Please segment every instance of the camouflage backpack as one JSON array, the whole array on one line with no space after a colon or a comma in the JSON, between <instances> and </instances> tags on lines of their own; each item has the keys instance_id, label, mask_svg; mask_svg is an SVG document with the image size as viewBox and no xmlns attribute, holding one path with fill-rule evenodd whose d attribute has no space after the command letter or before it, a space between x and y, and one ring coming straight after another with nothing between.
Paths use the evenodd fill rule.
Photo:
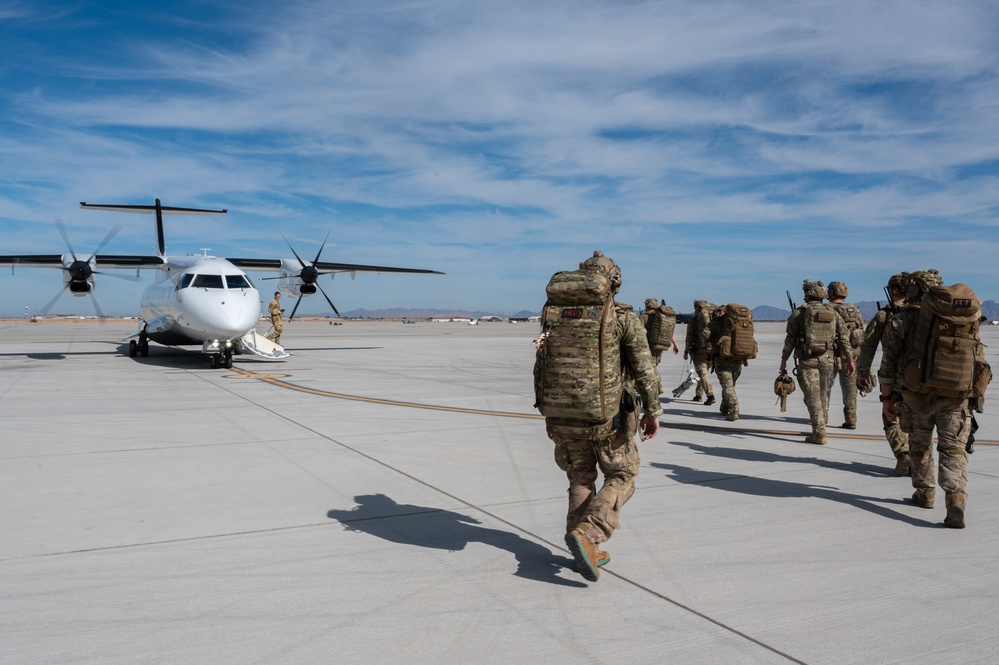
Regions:
<instances>
[{"instance_id":1,"label":"camouflage backpack","mask_svg":"<svg viewBox=\"0 0 999 665\"><path fill-rule=\"evenodd\" d=\"M752 314L748 307L735 303L729 303L724 307L725 315L719 320L720 330L717 352L720 358L745 361L756 357L758 348L754 335L754 326Z\"/></svg>"},{"instance_id":2,"label":"camouflage backpack","mask_svg":"<svg viewBox=\"0 0 999 665\"><path fill-rule=\"evenodd\" d=\"M902 388L919 393L928 393L948 397L982 397L991 378L991 370L986 362L979 335L980 303L972 289L964 284L949 286L932 286L922 297L914 329L908 337L908 343L901 361Z\"/></svg>"},{"instance_id":3,"label":"camouflage backpack","mask_svg":"<svg viewBox=\"0 0 999 665\"><path fill-rule=\"evenodd\" d=\"M802 312L802 330L798 348L805 358L812 358L820 356L833 349L836 341L836 332L837 314L835 309L829 304L816 301L810 301L799 308Z\"/></svg>"},{"instance_id":4,"label":"camouflage backpack","mask_svg":"<svg viewBox=\"0 0 999 665\"><path fill-rule=\"evenodd\" d=\"M711 353L710 334L710 325L712 313L718 306L705 300L698 300L694 302L694 316L688 325L692 327L692 333L687 336L692 341L691 348L694 353Z\"/></svg>"},{"instance_id":5,"label":"camouflage backpack","mask_svg":"<svg viewBox=\"0 0 999 665\"><path fill-rule=\"evenodd\" d=\"M676 311L662 302L657 308L648 313L648 322L646 328L650 349L654 352L666 351L672 347L676 323Z\"/></svg>"},{"instance_id":6,"label":"camouflage backpack","mask_svg":"<svg viewBox=\"0 0 999 665\"><path fill-rule=\"evenodd\" d=\"M851 303L841 302L828 303L833 306L843 319L848 331L851 347L856 350L862 345L864 333L864 324L861 312L857 306Z\"/></svg>"},{"instance_id":7,"label":"camouflage backpack","mask_svg":"<svg viewBox=\"0 0 999 665\"><path fill-rule=\"evenodd\" d=\"M538 347L534 372L536 407L544 417L596 424L611 420L618 413L623 389L623 377L620 353L621 331L615 318L613 293L609 277L596 270L585 268L580 270L555 273L546 288L548 299L542 311L542 333L537 342Z\"/></svg>"}]
</instances>

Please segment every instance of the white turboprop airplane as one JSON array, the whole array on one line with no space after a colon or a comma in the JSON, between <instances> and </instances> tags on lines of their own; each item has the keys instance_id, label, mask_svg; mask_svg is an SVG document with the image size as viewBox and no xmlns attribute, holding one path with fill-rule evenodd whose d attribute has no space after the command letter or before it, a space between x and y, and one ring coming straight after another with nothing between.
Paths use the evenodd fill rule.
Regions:
<instances>
[{"instance_id":1,"label":"white turboprop airplane","mask_svg":"<svg viewBox=\"0 0 999 665\"><path fill-rule=\"evenodd\" d=\"M335 313L340 314L318 282L319 276L325 274L368 272L443 274L432 270L349 264L319 261L326 239L311 264L304 262L288 243L296 260L282 259L221 258L206 255L167 256L165 252L163 214L226 214L227 210L209 210L163 206L157 198L154 205L101 205L80 203L81 208L150 214L156 214L158 254L154 256L100 254L101 249L118 233L115 227L93 253L85 259L76 255L61 223L59 228L69 249L69 254L0 256L1 266L57 268L63 270L64 287L43 310L47 312L63 292L68 291L75 297L92 296L96 286L95 276L105 269L135 269L137 279L140 269L159 270L158 278L144 290L141 302L142 317L138 332L128 338L130 356L148 356L149 340L168 345L202 345L202 352L210 356L212 367L232 367L233 355L245 349L265 358L276 359L288 356L281 347L255 333L255 326L261 315L261 298L243 270L280 272L279 281L278 290L298 299L289 318L293 319L302 297L321 292ZM94 299L95 310L101 313Z\"/></svg>"}]
</instances>

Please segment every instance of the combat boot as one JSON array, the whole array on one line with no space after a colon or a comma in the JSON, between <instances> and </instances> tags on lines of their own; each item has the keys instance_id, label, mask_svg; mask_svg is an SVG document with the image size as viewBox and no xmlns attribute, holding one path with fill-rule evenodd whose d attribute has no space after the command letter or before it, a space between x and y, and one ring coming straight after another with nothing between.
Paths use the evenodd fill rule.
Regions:
<instances>
[{"instance_id":1,"label":"combat boot","mask_svg":"<svg viewBox=\"0 0 999 665\"><path fill-rule=\"evenodd\" d=\"M693 399L694 402L701 402L703 398L699 395L695 395L695 396Z\"/></svg>"},{"instance_id":2,"label":"combat boot","mask_svg":"<svg viewBox=\"0 0 999 665\"><path fill-rule=\"evenodd\" d=\"M806 437L805 442L807 443L819 445L827 445L827 438L825 433L816 433L814 432Z\"/></svg>"},{"instance_id":3,"label":"combat boot","mask_svg":"<svg viewBox=\"0 0 999 665\"><path fill-rule=\"evenodd\" d=\"M912 502L917 506L927 509L932 509L934 504L935 496L935 492L932 490L925 491L917 490L912 494Z\"/></svg>"},{"instance_id":4,"label":"combat boot","mask_svg":"<svg viewBox=\"0 0 999 665\"><path fill-rule=\"evenodd\" d=\"M909 453L902 453L896 460L896 464L894 470L894 475L898 477L909 476L911 467L911 459Z\"/></svg>"},{"instance_id":5,"label":"combat boot","mask_svg":"<svg viewBox=\"0 0 999 665\"><path fill-rule=\"evenodd\" d=\"M593 526L586 522L580 524L566 535L565 541L575 560L577 570L587 581L596 582L599 578L599 563L601 553L586 534Z\"/></svg>"},{"instance_id":6,"label":"combat boot","mask_svg":"<svg viewBox=\"0 0 999 665\"><path fill-rule=\"evenodd\" d=\"M597 550L596 553L597 557L596 565L601 568L608 564L611 558L609 553L605 551ZM577 572L582 572L577 563Z\"/></svg>"},{"instance_id":7,"label":"combat boot","mask_svg":"<svg viewBox=\"0 0 999 665\"><path fill-rule=\"evenodd\" d=\"M947 513L944 522L945 526L952 528L959 529L965 528L964 515L966 505L967 495L963 493L946 494L946 501Z\"/></svg>"},{"instance_id":8,"label":"combat boot","mask_svg":"<svg viewBox=\"0 0 999 665\"><path fill-rule=\"evenodd\" d=\"M845 429L854 430L856 429L856 423L847 421L842 424L841 428Z\"/></svg>"},{"instance_id":9,"label":"combat boot","mask_svg":"<svg viewBox=\"0 0 999 665\"><path fill-rule=\"evenodd\" d=\"M841 427L844 429L854 430L857 427L856 422L856 412L844 412L845 420Z\"/></svg>"},{"instance_id":10,"label":"combat boot","mask_svg":"<svg viewBox=\"0 0 999 665\"><path fill-rule=\"evenodd\" d=\"M735 421L739 420L739 412L738 408L731 408L726 415L725 418L728 421Z\"/></svg>"},{"instance_id":11,"label":"combat boot","mask_svg":"<svg viewBox=\"0 0 999 665\"><path fill-rule=\"evenodd\" d=\"M716 403L716 399L715 399L714 395L708 395L704 403L705 406L710 406Z\"/></svg>"}]
</instances>

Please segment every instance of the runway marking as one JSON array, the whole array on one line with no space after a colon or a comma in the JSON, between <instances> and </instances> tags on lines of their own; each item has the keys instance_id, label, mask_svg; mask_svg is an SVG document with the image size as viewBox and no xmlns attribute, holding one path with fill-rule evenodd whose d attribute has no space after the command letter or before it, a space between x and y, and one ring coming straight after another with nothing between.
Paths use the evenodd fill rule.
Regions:
<instances>
[{"instance_id":1,"label":"runway marking","mask_svg":"<svg viewBox=\"0 0 999 665\"><path fill-rule=\"evenodd\" d=\"M539 420L545 419L539 414L528 414L417 403L345 394L305 387L283 380L289 375L281 374L258 373L240 368L234 368L233 371L239 373L227 375L227 379L256 379L275 386L299 392L330 398L409 408L499 417ZM755 428L739 428L727 426L682 424L660 421L661 427L679 430L724 433L757 434L775 436L802 437L806 436L811 432ZM858 440L883 441L884 435L834 433L827 432L827 438ZM976 440L974 445L999 445L999 441Z\"/></svg>"}]
</instances>

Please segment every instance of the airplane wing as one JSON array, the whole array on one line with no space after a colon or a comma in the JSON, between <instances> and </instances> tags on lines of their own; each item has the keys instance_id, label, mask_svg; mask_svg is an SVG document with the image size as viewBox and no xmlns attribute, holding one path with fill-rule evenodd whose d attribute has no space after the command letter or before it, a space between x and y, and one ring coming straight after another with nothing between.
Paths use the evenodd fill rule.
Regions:
<instances>
[{"instance_id":1,"label":"airplane wing","mask_svg":"<svg viewBox=\"0 0 999 665\"><path fill-rule=\"evenodd\" d=\"M157 268L166 263L162 257L137 255L109 255L99 254L94 257L94 263L97 268L114 269ZM0 266L40 268L67 268L63 254L46 254L44 255L0 255ZM87 255L84 260L89 260L91 256Z\"/></svg>"},{"instance_id":2,"label":"airplane wing","mask_svg":"<svg viewBox=\"0 0 999 665\"><path fill-rule=\"evenodd\" d=\"M310 264L321 273L360 272L403 273L434 274L445 274L435 270L354 264L320 261ZM287 270L286 261L279 259L225 258L232 264L244 270L263 271L278 271Z\"/></svg>"}]
</instances>

